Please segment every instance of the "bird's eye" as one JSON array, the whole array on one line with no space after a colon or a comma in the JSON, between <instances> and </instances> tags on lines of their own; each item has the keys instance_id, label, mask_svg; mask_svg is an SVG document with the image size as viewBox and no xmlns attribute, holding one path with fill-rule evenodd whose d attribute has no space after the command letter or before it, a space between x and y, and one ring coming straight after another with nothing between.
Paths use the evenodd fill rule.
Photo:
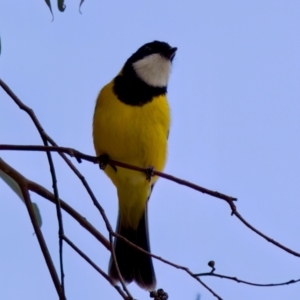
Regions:
<instances>
[{"instance_id":1,"label":"bird's eye","mask_svg":"<svg viewBox=\"0 0 300 300\"><path fill-rule=\"evenodd\" d=\"M152 48L149 46L145 46L144 49L145 51L150 52L152 51Z\"/></svg>"}]
</instances>

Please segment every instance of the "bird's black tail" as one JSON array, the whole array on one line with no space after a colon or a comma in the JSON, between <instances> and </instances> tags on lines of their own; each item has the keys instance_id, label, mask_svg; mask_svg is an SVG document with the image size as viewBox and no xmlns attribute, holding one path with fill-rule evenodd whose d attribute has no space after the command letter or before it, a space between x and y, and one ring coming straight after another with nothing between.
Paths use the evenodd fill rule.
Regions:
<instances>
[{"instance_id":1,"label":"bird's black tail","mask_svg":"<svg viewBox=\"0 0 300 300\"><path fill-rule=\"evenodd\" d=\"M121 240L116 238L114 245L115 253L120 273L124 281L128 283L134 281L142 288L146 290L154 290L156 285L156 279L151 256L143 253ZM147 207L138 225L137 229L127 228L121 225L120 215L119 215L116 232L125 238L146 251L150 252L150 247L148 229ZM114 282L120 281L119 279L115 264L112 257L111 257L109 265L109 275Z\"/></svg>"}]
</instances>

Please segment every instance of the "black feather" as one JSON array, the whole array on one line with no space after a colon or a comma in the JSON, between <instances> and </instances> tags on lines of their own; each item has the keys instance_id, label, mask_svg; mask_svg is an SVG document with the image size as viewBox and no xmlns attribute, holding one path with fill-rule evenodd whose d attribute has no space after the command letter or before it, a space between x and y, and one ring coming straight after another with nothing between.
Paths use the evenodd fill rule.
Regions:
<instances>
[{"instance_id":1,"label":"black feather","mask_svg":"<svg viewBox=\"0 0 300 300\"><path fill-rule=\"evenodd\" d=\"M152 101L154 97L160 96L161 95L165 95L167 92L167 87L152 87L147 84L137 77L131 66L127 66L129 67L124 67L122 74L118 75L114 80L113 91L120 101L128 105L137 106L142 106L147 103Z\"/></svg>"},{"instance_id":2,"label":"black feather","mask_svg":"<svg viewBox=\"0 0 300 300\"><path fill-rule=\"evenodd\" d=\"M132 247L125 242L119 239L115 239L114 247L117 261L120 272L124 281L128 283L135 281L142 289L151 290L155 289L156 283L156 279L151 256L148 255ZM117 226L117 232L124 237L136 245L148 252L150 252L150 248L148 227L147 206L137 228L137 229L123 227L119 216ZM116 283L119 279L115 264L111 256L109 267L109 275Z\"/></svg>"}]
</instances>

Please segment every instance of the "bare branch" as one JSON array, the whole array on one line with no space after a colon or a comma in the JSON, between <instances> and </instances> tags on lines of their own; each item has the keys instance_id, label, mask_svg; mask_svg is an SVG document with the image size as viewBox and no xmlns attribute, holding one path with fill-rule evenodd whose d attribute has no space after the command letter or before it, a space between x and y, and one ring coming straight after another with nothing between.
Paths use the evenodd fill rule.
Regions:
<instances>
[{"instance_id":1,"label":"bare branch","mask_svg":"<svg viewBox=\"0 0 300 300\"><path fill-rule=\"evenodd\" d=\"M110 251L113 253L114 249L113 248L111 236L115 234L113 230L110 234L110 242L100 233L82 216L66 203L63 200L59 199L62 208L67 212L75 219L99 241ZM17 174L21 178L23 182L26 182L28 189L36 193L55 204L55 196L49 191L45 188L34 182L29 180L19 173L13 168L6 163L0 158L0 170L8 174L13 178L15 178L9 174ZM124 290L130 298L128 299L133 299L133 298L126 286L120 274L120 281ZM9 173L5 171L7 169Z\"/></svg>"},{"instance_id":2,"label":"bare branch","mask_svg":"<svg viewBox=\"0 0 300 300\"><path fill-rule=\"evenodd\" d=\"M44 144L48 141L52 146L56 147L58 146L55 142L45 131L38 120L33 110L24 104L0 78L0 85L19 107L19 108L23 110L28 114L38 130L44 142ZM104 210L97 200L87 182L83 176L79 171L65 155L65 154L59 151L59 154L64 160L71 169L81 181L83 185L86 189L92 200L94 204L100 213L104 221L109 232L114 232L105 214ZM54 193L56 196L56 200L58 197L58 193L56 194L54 189ZM54 182L56 182L55 176L54 178ZM50 159L52 161L51 156ZM59 200L58 205L59 207Z\"/></svg>"},{"instance_id":3,"label":"bare branch","mask_svg":"<svg viewBox=\"0 0 300 300\"><path fill-rule=\"evenodd\" d=\"M29 190L37 194L55 204L55 198L54 194L39 184L28 179L12 167L6 163L3 159L0 158L0 169L7 174L13 178L18 178L18 183L22 182L26 182L26 184ZM110 244L108 240L90 223L86 219L70 206L65 202L61 198L60 200L61 204L61 208L65 211L77 221L80 225L91 233L106 249L110 251Z\"/></svg>"},{"instance_id":4,"label":"bare branch","mask_svg":"<svg viewBox=\"0 0 300 300\"><path fill-rule=\"evenodd\" d=\"M117 261L114 247L113 243L113 239L112 237L114 234L114 232L110 232L109 235L110 247L112 258L115 264L118 276L118 278L121 284L124 291L128 293L130 296L130 294L127 288L120 271L119 266ZM127 239L126 240L127 242Z\"/></svg>"},{"instance_id":5,"label":"bare branch","mask_svg":"<svg viewBox=\"0 0 300 300\"><path fill-rule=\"evenodd\" d=\"M272 239L258 230L250 224L242 217L238 211L233 201L237 199L220 193L209 190L189 182L161 172L154 171L154 175L160 176L164 178L182 184L191 188L202 192L223 200L227 202L231 209L231 214L236 216L242 223L257 234L265 239L269 242L287 252L295 256L300 257L300 253L297 252L287 247ZM62 152L74 157L79 161L84 160L95 163L98 163L98 157L87 155L76 150L71 148L61 147L38 146L18 145L8 145L0 144L0 150L35 151L45 151ZM127 164L113 160L109 160L109 162L117 166L146 173L148 171L147 168L143 168ZM108 229L109 232L113 232L110 226ZM100 207L103 213L105 211ZM106 217L107 223L108 221Z\"/></svg>"},{"instance_id":6,"label":"bare branch","mask_svg":"<svg viewBox=\"0 0 300 300\"><path fill-rule=\"evenodd\" d=\"M51 275L52 280L59 296L60 300L66 299L53 263L44 238L37 221L32 207L32 203L28 192L28 188L27 181L20 173L15 170L12 171L10 167L0 158L0 169L14 179L18 184L21 190L32 224L40 246L42 252L48 268Z\"/></svg>"},{"instance_id":7,"label":"bare branch","mask_svg":"<svg viewBox=\"0 0 300 300\"><path fill-rule=\"evenodd\" d=\"M108 275L100 268L84 253L73 243L65 236L63 236L63 240L75 251L83 258L99 273L117 290L124 300L129 300L128 296L121 290L119 286L115 285L114 284ZM131 299L133 299L132 297Z\"/></svg>"},{"instance_id":8,"label":"bare branch","mask_svg":"<svg viewBox=\"0 0 300 300\"><path fill-rule=\"evenodd\" d=\"M184 271L197 281L204 287L213 294L216 298L221 300L222 298L218 295L209 287L199 278L192 273L189 269L189 268L176 264L161 257L146 251L133 243L122 236L114 232L113 235L118 238L124 241L132 247L160 261L173 267Z\"/></svg>"},{"instance_id":9,"label":"bare branch","mask_svg":"<svg viewBox=\"0 0 300 300\"><path fill-rule=\"evenodd\" d=\"M112 251L111 249L110 242L98 231L80 214L61 199L59 199L61 204L61 208L74 218L79 224L83 227L105 246L107 250ZM42 186L28 179L19 173L13 168L6 163L0 158L0 169L8 174L12 174L16 173L25 182L27 182L28 189L36 193L42 197L50 201L55 205L55 198L52 193ZM113 231L110 234L124 241L136 249L160 261L178 269L180 269L186 272L212 293L213 295L219 299L222 299L214 292L200 279L194 276L192 272L187 268L183 266L178 265L169 261L158 256L148 252L129 241L122 236L118 234Z\"/></svg>"},{"instance_id":10,"label":"bare branch","mask_svg":"<svg viewBox=\"0 0 300 300\"><path fill-rule=\"evenodd\" d=\"M61 236L64 234L62 217L61 213L57 183L56 174L54 165L50 151L46 151L47 160L50 168L50 172L52 180L52 185L55 197L56 205L56 210L58 222L59 252L60 265L61 281L61 285L64 297L65 298L64 278L63 257L63 244ZM35 115L32 109L31 109L22 102L5 83L0 79L0 85L4 90L19 107L19 108L27 113L30 117L39 133L44 145L44 146L48 146L48 140L45 131ZM49 7L52 14L51 3Z\"/></svg>"},{"instance_id":11,"label":"bare branch","mask_svg":"<svg viewBox=\"0 0 300 300\"><path fill-rule=\"evenodd\" d=\"M50 169L54 194L36 183L27 179L7 164L0 157L0 170L2 170L14 179L20 186L25 202L31 220L50 273L60 299L65 299L64 290L64 280L62 248L63 240L79 254L113 285L112 281L106 273L100 269L97 265L66 237L63 230L63 226L61 208L71 215L76 220L111 252L116 265L120 281L125 294L119 286L114 286L124 299L133 299L126 287L119 270L116 259L113 246L113 236L123 240L131 246L167 264L179 269L183 270L208 290L218 299L223 299L218 295L199 278L205 276L212 276L226 279L254 286L263 286L261 287L286 285L299 282L300 279L278 283L262 284L250 282L233 277L214 273L215 268L212 265L212 272L194 274L188 268L175 264L160 257L150 253L137 246L118 234L114 232L107 218L104 210L97 200L91 189L83 176L67 157L65 154L76 158L79 163L83 160L98 164L100 161L98 157L87 155L71 148L59 147L44 130L39 122L32 109L25 105L0 78L0 85L19 107L28 114L36 127L43 141L44 146L12 145L0 145L0 150L37 151L41 151L46 152ZM64 160L81 181L101 215L104 221L109 234L109 241L99 232L82 216L71 207L59 198L55 170L51 155L51 152L57 152ZM56 205L59 228L59 246L61 278L61 285L55 269L42 234L35 218L28 190L33 191ZM151 175L162 177L201 192L226 201L230 207L231 211L231 215L235 215L244 225L274 245L295 256L300 257L300 253L294 251L284 246L261 232L245 220L239 213L234 203L238 199L215 191L210 190L168 174L160 172L154 170ZM107 161L111 165L129 169L148 174L149 169L131 165L110 159ZM52 146L48 147L49 142Z\"/></svg>"},{"instance_id":12,"label":"bare branch","mask_svg":"<svg viewBox=\"0 0 300 300\"><path fill-rule=\"evenodd\" d=\"M79 163L83 160L88 161L94 163L99 163L99 158L95 156L88 155L81 152L72 148L64 147L52 146L26 145L14 145L0 144L0 150L30 151L40 151L44 152L46 151L62 153L68 154L72 157L76 158ZM212 196L227 201L235 201L238 199L233 197L217 192L210 190L190 182L165 173L153 170L153 174L166 179L180 184L191 188L198 191ZM144 173L148 172L148 168L144 168L136 166L114 160L110 159L109 158L108 162L113 165L128 169L135 170L135 171Z\"/></svg>"},{"instance_id":13,"label":"bare branch","mask_svg":"<svg viewBox=\"0 0 300 300\"><path fill-rule=\"evenodd\" d=\"M215 273L209 272L205 273L201 273L195 274L192 275L197 277L210 276L217 277L219 278L226 279L249 285L253 286L262 287L271 287L287 285L296 283L300 282L300 279L294 280L290 280L285 282L277 283L273 283L263 284L251 282L239 279L237 277L233 277Z\"/></svg>"}]
</instances>

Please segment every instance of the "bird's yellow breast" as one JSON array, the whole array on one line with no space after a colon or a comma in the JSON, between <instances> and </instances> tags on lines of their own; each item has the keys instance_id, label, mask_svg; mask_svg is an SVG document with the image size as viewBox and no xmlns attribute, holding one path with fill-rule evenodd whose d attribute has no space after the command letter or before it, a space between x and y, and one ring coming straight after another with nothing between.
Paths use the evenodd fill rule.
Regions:
<instances>
[{"instance_id":1,"label":"bird's yellow breast","mask_svg":"<svg viewBox=\"0 0 300 300\"><path fill-rule=\"evenodd\" d=\"M153 166L157 171L162 171L166 160L167 152L167 139L170 122L170 115L168 103L165 95L154 97L153 100L141 106L136 106L125 104L119 100L113 92L113 81L102 89L97 99L94 116L93 131L94 145L97 155L106 154L112 159L143 167ZM116 185L115 179L111 177L119 176L110 171L106 172Z\"/></svg>"}]
</instances>

